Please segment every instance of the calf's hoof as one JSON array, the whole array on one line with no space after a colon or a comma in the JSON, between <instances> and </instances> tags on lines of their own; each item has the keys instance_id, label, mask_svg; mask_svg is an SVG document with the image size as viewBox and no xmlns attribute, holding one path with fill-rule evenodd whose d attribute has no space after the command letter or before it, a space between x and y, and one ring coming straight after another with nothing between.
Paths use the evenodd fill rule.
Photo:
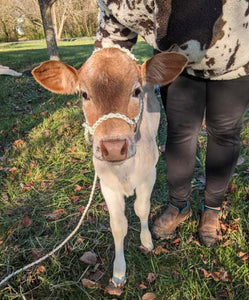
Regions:
<instances>
[{"instance_id":1,"label":"calf's hoof","mask_svg":"<svg viewBox=\"0 0 249 300\"><path fill-rule=\"evenodd\" d=\"M126 279L124 275L121 279L120 279L114 276L113 276L111 280L110 279L110 284L111 282L114 286L115 287L123 288L126 282Z\"/></svg>"}]
</instances>

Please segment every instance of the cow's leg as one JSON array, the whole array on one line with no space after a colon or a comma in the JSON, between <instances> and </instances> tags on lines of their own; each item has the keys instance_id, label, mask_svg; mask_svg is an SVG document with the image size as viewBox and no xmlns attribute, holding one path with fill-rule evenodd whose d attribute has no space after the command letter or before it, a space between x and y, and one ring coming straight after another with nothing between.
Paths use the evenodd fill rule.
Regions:
<instances>
[{"instance_id":1,"label":"cow's leg","mask_svg":"<svg viewBox=\"0 0 249 300\"><path fill-rule=\"evenodd\" d=\"M112 280L115 285L119 286L125 283L126 262L124 256L124 239L127 233L127 229L128 225L127 220L125 216L125 204L124 197L118 192L112 190L101 182L101 189L104 197L107 204L110 216L110 224L114 240L115 248L115 256L113 270L113 276Z\"/></svg>"},{"instance_id":2,"label":"cow's leg","mask_svg":"<svg viewBox=\"0 0 249 300\"><path fill-rule=\"evenodd\" d=\"M153 245L152 241L151 234L148 227L148 218L150 210L150 199L152 190L155 182L156 176L156 169L154 168L152 172L146 179L143 183L136 188L136 193L137 197L135 203L134 202L134 207L136 215L140 218L141 226L141 232L140 234L141 244L150 251L153 249Z\"/></svg>"}]
</instances>

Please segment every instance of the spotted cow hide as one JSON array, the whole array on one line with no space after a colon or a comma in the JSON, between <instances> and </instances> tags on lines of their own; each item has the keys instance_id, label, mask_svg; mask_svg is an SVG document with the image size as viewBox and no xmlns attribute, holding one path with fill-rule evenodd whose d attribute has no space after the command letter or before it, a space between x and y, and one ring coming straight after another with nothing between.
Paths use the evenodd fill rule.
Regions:
<instances>
[{"instance_id":1,"label":"spotted cow hide","mask_svg":"<svg viewBox=\"0 0 249 300\"><path fill-rule=\"evenodd\" d=\"M99 13L97 39L95 45L96 48L107 47L115 45L132 50L133 45L136 43L138 35L142 36L146 41L158 51L173 51L183 53L190 59L186 71L190 75L216 80L224 80L236 78L249 74L249 0L137 0L97 0L99 8Z\"/></svg>"}]
</instances>

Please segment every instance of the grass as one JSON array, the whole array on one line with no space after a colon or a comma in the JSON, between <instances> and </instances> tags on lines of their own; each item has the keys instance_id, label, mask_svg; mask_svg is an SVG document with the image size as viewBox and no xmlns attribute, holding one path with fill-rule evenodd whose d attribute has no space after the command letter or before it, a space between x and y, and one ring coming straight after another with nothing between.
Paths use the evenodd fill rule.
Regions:
<instances>
[{"instance_id":1,"label":"grass","mask_svg":"<svg viewBox=\"0 0 249 300\"><path fill-rule=\"evenodd\" d=\"M1 75L0 88L0 101L1 105L0 118L0 164L0 278L34 260L51 250L71 232L79 220L80 214L78 209L85 205L89 196L94 174L91 158L91 150L86 144L83 137L81 104L76 96L59 96L46 91L36 83L32 77L24 76L16 78ZM249 299L249 271L247 255L249 251L248 239L249 229L249 188L248 184L249 152L248 146L249 126L247 114L242 135L243 144L241 150L241 155L245 160L236 170L231 182L228 199L225 203L227 216L223 221L223 229L224 237L221 243L209 249L199 244L196 232L199 218L197 213L199 200L203 197L203 183L201 179L204 164L206 137L201 135L198 142L198 155L199 159L193 181L193 218L179 227L177 243L155 241L155 247L161 246L168 251L156 254L143 255L139 249L139 222L133 211L133 199L128 199L126 212L129 222L129 230L125 242L125 252L127 264L127 283L120 299L141 299L144 292L154 292L158 299ZM0 299L115 299L97 287L84 288L81 283L82 278L92 279L94 268L81 263L79 259L85 251L94 251L97 255L99 264L98 269L103 276L98 282L105 288L112 273L112 264L114 253L112 236L109 230L109 217L102 205L103 198L98 187L95 193L94 202L83 225L75 237L70 240L68 245L42 264L45 268L45 272L41 272L35 267L16 276L5 286L0 288ZM18 71L29 70L48 58L44 42L33 42L20 44L0 44L0 64L8 66ZM78 68L90 54L93 47L93 40L87 39L60 43L60 54L62 60ZM155 215L160 213L168 200L168 196L164 157L160 156L157 180L152 196L151 223ZM151 56L153 50L141 40L134 50L141 63ZM64 209L64 213L58 219L52 220L44 215L57 209ZM229 280L223 280L210 276L216 272L228 272ZM147 275L152 272L157 276L154 282L148 282ZM31 225L22 223L25 215L34 221ZM143 282L148 288L143 290L138 286ZM245 257L239 258L244 253Z\"/></svg>"}]
</instances>

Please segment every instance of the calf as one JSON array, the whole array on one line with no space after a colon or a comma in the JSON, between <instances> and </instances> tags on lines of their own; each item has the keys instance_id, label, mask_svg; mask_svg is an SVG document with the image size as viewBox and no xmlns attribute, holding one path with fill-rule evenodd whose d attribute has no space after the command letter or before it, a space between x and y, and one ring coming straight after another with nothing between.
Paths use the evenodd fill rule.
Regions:
<instances>
[{"instance_id":1,"label":"calf","mask_svg":"<svg viewBox=\"0 0 249 300\"><path fill-rule=\"evenodd\" d=\"M93 53L83 66L78 70L61 62L55 61L46 61L32 71L36 80L47 89L56 93L67 94L80 93L83 100L83 110L86 120L85 126L87 134L92 134L93 152L93 163L101 184L101 190L106 201L110 215L110 223L115 245L115 256L112 281L116 287L124 284L126 267L123 244L127 231L127 220L125 216L125 203L124 198L133 195L136 190L136 199L134 205L135 212L141 221L141 231L140 236L142 246L149 250L153 249L151 234L148 228L148 217L150 209L150 197L156 177L156 165L158 158L156 139L160 116L160 107L153 91L153 85L166 85L178 76L186 65L187 60L185 56L175 53L162 53L155 56L140 66L122 49L114 48L105 48Z\"/></svg>"}]
</instances>

